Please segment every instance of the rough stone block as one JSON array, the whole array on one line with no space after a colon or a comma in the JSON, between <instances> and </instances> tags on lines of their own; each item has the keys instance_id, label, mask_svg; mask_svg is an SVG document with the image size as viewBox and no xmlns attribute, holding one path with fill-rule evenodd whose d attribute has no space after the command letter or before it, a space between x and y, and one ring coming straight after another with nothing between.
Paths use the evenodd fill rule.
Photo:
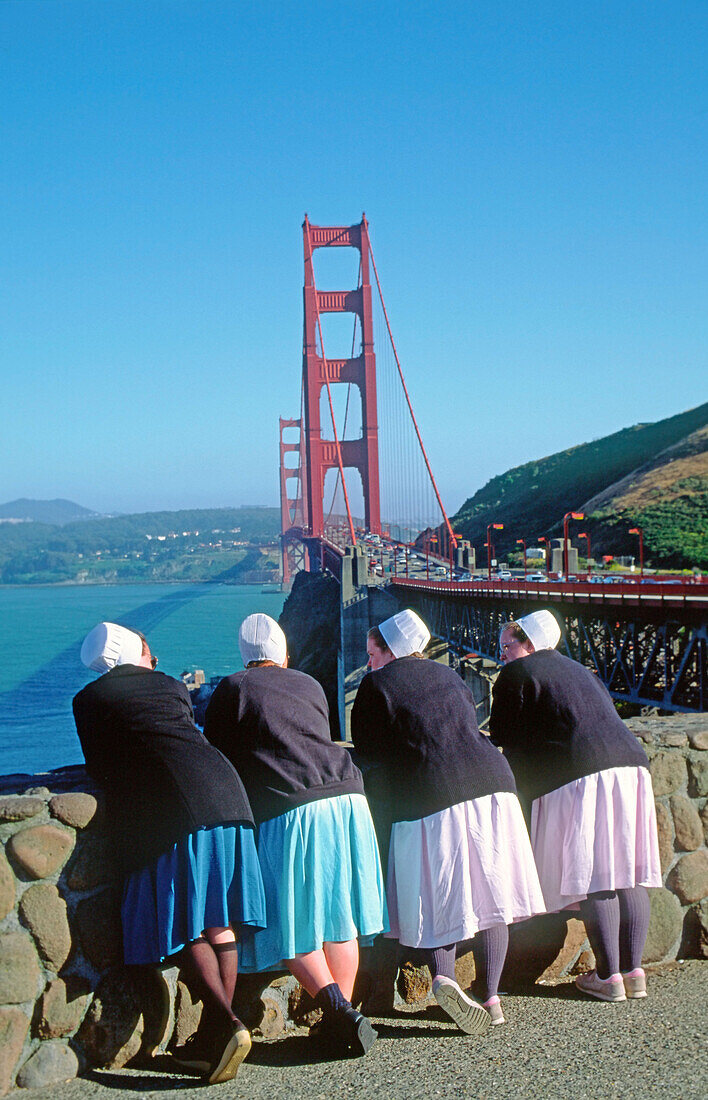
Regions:
<instances>
[{"instance_id":1,"label":"rough stone block","mask_svg":"<svg viewBox=\"0 0 708 1100\"><path fill-rule=\"evenodd\" d=\"M202 1001L193 1001L188 988L184 982L178 980L176 985L175 1004L175 1022L172 1040L172 1046L181 1046L198 1028L202 1012Z\"/></svg>"},{"instance_id":2,"label":"rough stone block","mask_svg":"<svg viewBox=\"0 0 708 1100\"><path fill-rule=\"evenodd\" d=\"M663 873L667 872L675 856L673 837L673 820L668 808L662 803L656 802L656 817L661 869Z\"/></svg>"},{"instance_id":3,"label":"rough stone block","mask_svg":"<svg viewBox=\"0 0 708 1100\"><path fill-rule=\"evenodd\" d=\"M114 1069L122 1068L140 1052L144 1028L140 989L130 969L126 967L116 967L102 978L95 992L93 1000L75 1038L90 1065Z\"/></svg>"},{"instance_id":4,"label":"rough stone block","mask_svg":"<svg viewBox=\"0 0 708 1100\"><path fill-rule=\"evenodd\" d=\"M36 1028L37 1036L43 1039L56 1039L71 1035L79 1026L90 1001L90 982L79 977L71 976L64 980L59 978L51 981L43 993L40 1004L39 1017Z\"/></svg>"},{"instance_id":5,"label":"rough stone block","mask_svg":"<svg viewBox=\"0 0 708 1100\"><path fill-rule=\"evenodd\" d=\"M708 851L702 849L685 854L670 872L667 881L667 885L677 896L684 905L699 901L708 896Z\"/></svg>"},{"instance_id":6,"label":"rough stone block","mask_svg":"<svg viewBox=\"0 0 708 1100\"><path fill-rule=\"evenodd\" d=\"M692 758L689 762L689 794L693 797L704 797L708 795L708 757L702 755Z\"/></svg>"},{"instance_id":7,"label":"rough stone block","mask_svg":"<svg viewBox=\"0 0 708 1100\"><path fill-rule=\"evenodd\" d=\"M75 917L75 924L80 944L87 958L99 970L103 970L122 961L122 933L118 900L115 892L110 888L82 900L76 908Z\"/></svg>"},{"instance_id":8,"label":"rough stone block","mask_svg":"<svg viewBox=\"0 0 708 1100\"><path fill-rule=\"evenodd\" d=\"M7 845L8 854L28 877L38 879L50 876L60 869L68 857L74 845L74 836L66 830L51 824L44 824L30 827L22 830L11 837Z\"/></svg>"},{"instance_id":9,"label":"rough stone block","mask_svg":"<svg viewBox=\"0 0 708 1100\"><path fill-rule=\"evenodd\" d=\"M66 882L70 889L78 891L85 891L114 882L116 878L116 871L112 856L111 846L107 837L99 834L93 836L87 835L81 838L64 872Z\"/></svg>"},{"instance_id":10,"label":"rough stone block","mask_svg":"<svg viewBox=\"0 0 708 1100\"><path fill-rule=\"evenodd\" d=\"M674 823L676 846L682 850L692 851L700 847L703 842L703 828L697 809L689 799L682 795L673 795L670 799L670 806Z\"/></svg>"},{"instance_id":11,"label":"rough stone block","mask_svg":"<svg viewBox=\"0 0 708 1100\"><path fill-rule=\"evenodd\" d=\"M538 978L538 982L542 984L550 983L556 980L566 973L578 958L587 943L587 934L585 926L582 920L575 918L568 919L565 940L558 954L555 959Z\"/></svg>"},{"instance_id":12,"label":"rough stone block","mask_svg":"<svg viewBox=\"0 0 708 1100\"><path fill-rule=\"evenodd\" d=\"M0 921L14 908L16 892L15 881L15 877L2 849L0 849Z\"/></svg>"},{"instance_id":13,"label":"rough stone block","mask_svg":"<svg viewBox=\"0 0 708 1100\"><path fill-rule=\"evenodd\" d=\"M663 752L657 752L650 763L650 769L654 793L658 797L670 794L685 786L687 779L687 771L685 759L677 753Z\"/></svg>"},{"instance_id":14,"label":"rough stone block","mask_svg":"<svg viewBox=\"0 0 708 1100\"><path fill-rule=\"evenodd\" d=\"M26 789L24 793L27 796L37 797L46 802L51 796L51 791L46 786L38 785Z\"/></svg>"},{"instance_id":15,"label":"rough stone block","mask_svg":"<svg viewBox=\"0 0 708 1100\"><path fill-rule=\"evenodd\" d=\"M26 890L22 896L18 911L20 919L33 935L41 958L51 970L58 972L69 957L72 944L67 915L67 907L56 886L46 883L37 883Z\"/></svg>"},{"instance_id":16,"label":"rough stone block","mask_svg":"<svg viewBox=\"0 0 708 1100\"><path fill-rule=\"evenodd\" d=\"M697 750L708 751L708 723L705 728L693 728L688 730L688 739L692 748Z\"/></svg>"},{"instance_id":17,"label":"rough stone block","mask_svg":"<svg viewBox=\"0 0 708 1100\"><path fill-rule=\"evenodd\" d=\"M4 1096L9 1090L13 1083L16 1067L21 1054L29 1027L30 1019L18 1008L0 1008L0 1096Z\"/></svg>"},{"instance_id":18,"label":"rough stone block","mask_svg":"<svg viewBox=\"0 0 708 1100\"><path fill-rule=\"evenodd\" d=\"M0 936L0 1004L18 1004L35 999L39 990L40 982L40 969L36 951L30 938L25 932L8 932Z\"/></svg>"},{"instance_id":19,"label":"rough stone block","mask_svg":"<svg viewBox=\"0 0 708 1100\"><path fill-rule=\"evenodd\" d=\"M708 846L708 802L706 802L702 809L700 813L704 834L704 841Z\"/></svg>"},{"instance_id":20,"label":"rough stone block","mask_svg":"<svg viewBox=\"0 0 708 1100\"><path fill-rule=\"evenodd\" d=\"M417 964L411 960L406 960L400 967L397 982L397 988L400 996L406 1004L413 1005L425 1001L431 993L431 978L427 966Z\"/></svg>"},{"instance_id":21,"label":"rough stone block","mask_svg":"<svg viewBox=\"0 0 708 1100\"><path fill-rule=\"evenodd\" d=\"M544 914L510 926L509 931L509 948L502 976L501 988L510 992L527 989L534 984L555 961L566 940L568 914L558 913L556 914Z\"/></svg>"},{"instance_id":22,"label":"rough stone block","mask_svg":"<svg viewBox=\"0 0 708 1100\"><path fill-rule=\"evenodd\" d=\"M88 793L71 792L56 795L50 799L49 806L50 814L64 824L77 829L84 829L93 818L96 812L98 803L94 796Z\"/></svg>"},{"instance_id":23,"label":"rough stone block","mask_svg":"<svg viewBox=\"0 0 708 1100\"><path fill-rule=\"evenodd\" d=\"M666 732L661 735L661 742L663 746L670 747L684 747L688 745L688 737L684 731L675 731L671 732Z\"/></svg>"},{"instance_id":24,"label":"rough stone block","mask_svg":"<svg viewBox=\"0 0 708 1100\"><path fill-rule=\"evenodd\" d=\"M79 1067L77 1055L65 1043L54 1041L41 1044L35 1052L23 1066L17 1076L17 1083L20 1087L32 1089L41 1088L68 1081L76 1077Z\"/></svg>"},{"instance_id":25,"label":"rough stone block","mask_svg":"<svg viewBox=\"0 0 708 1100\"><path fill-rule=\"evenodd\" d=\"M649 929L643 955L643 962L648 963L659 962L673 957L681 937L683 924L683 912L677 897L662 887L649 890L651 909Z\"/></svg>"},{"instance_id":26,"label":"rough stone block","mask_svg":"<svg viewBox=\"0 0 708 1100\"><path fill-rule=\"evenodd\" d=\"M0 797L0 821L13 822L30 818L41 812L45 806L44 801L39 798L24 796L11 796Z\"/></svg>"}]
</instances>

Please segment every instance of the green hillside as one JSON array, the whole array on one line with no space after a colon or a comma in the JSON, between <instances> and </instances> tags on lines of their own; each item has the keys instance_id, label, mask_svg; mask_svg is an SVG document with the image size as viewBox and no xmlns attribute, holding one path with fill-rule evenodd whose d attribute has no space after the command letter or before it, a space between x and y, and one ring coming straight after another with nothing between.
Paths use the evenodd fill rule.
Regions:
<instances>
[{"instance_id":1,"label":"green hillside","mask_svg":"<svg viewBox=\"0 0 708 1100\"><path fill-rule=\"evenodd\" d=\"M59 526L38 523L0 524L0 584L17 584L77 582L82 583L227 580L236 581L247 571L273 567L274 554L264 555L259 548L271 547L277 542L280 528L279 510L274 508L245 507L143 513L109 518L87 519Z\"/></svg>"},{"instance_id":2,"label":"green hillside","mask_svg":"<svg viewBox=\"0 0 708 1100\"><path fill-rule=\"evenodd\" d=\"M708 404L652 424L638 425L510 470L492 480L467 501L452 519L454 529L470 540L481 554L489 522L504 523L504 530L494 533L498 556L517 549L516 538L525 538L530 545L541 535L561 535L563 514L571 509L587 511L595 558L601 553L637 554L637 538L627 534L628 527L640 522L645 528L646 555L655 565L707 567L706 520L708 516L708 458L701 430L708 424ZM690 472L674 465L679 459L678 451L661 460L663 453L683 445L695 435ZM641 475L644 490L641 496L627 497L626 487ZM621 482L620 496L611 490Z\"/></svg>"}]
</instances>

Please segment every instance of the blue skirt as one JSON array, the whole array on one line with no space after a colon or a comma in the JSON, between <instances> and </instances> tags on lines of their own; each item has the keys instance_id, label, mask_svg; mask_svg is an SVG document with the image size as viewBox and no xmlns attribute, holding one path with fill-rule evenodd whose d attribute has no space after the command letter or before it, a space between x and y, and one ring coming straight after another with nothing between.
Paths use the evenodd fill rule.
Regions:
<instances>
[{"instance_id":1,"label":"blue skirt","mask_svg":"<svg viewBox=\"0 0 708 1100\"><path fill-rule=\"evenodd\" d=\"M375 936L388 928L385 906L385 892L376 837L367 802L363 795L342 795L311 802L261 824L258 831L258 849L266 895L267 927L244 938L239 950L239 971L244 972L284 969L283 960L319 949L327 942L343 942L358 938L363 946L369 945Z\"/></svg>"},{"instance_id":2,"label":"blue skirt","mask_svg":"<svg viewBox=\"0 0 708 1100\"><path fill-rule=\"evenodd\" d=\"M188 943L198 938L206 928L234 926L247 936L249 928L265 926L265 895L252 826L230 825L200 829L184 837L147 867L128 876L124 886L121 910L125 964L155 964L178 952Z\"/></svg>"}]
</instances>

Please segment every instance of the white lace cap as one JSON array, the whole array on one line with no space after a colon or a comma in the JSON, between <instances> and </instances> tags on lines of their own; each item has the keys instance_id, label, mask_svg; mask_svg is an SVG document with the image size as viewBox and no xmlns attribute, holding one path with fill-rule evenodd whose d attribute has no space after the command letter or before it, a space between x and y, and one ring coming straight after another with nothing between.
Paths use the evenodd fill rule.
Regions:
<instances>
[{"instance_id":1,"label":"white lace cap","mask_svg":"<svg viewBox=\"0 0 708 1100\"><path fill-rule=\"evenodd\" d=\"M561 630L555 617L550 610L542 610L528 614L515 622L522 628L532 643L535 651L555 648L561 636Z\"/></svg>"},{"instance_id":2,"label":"white lace cap","mask_svg":"<svg viewBox=\"0 0 708 1100\"><path fill-rule=\"evenodd\" d=\"M82 645L80 655L83 664L94 671L103 673L120 664L138 664L142 654L142 640L136 633L120 625L109 622L102 622L92 629L86 637Z\"/></svg>"},{"instance_id":3,"label":"white lace cap","mask_svg":"<svg viewBox=\"0 0 708 1100\"><path fill-rule=\"evenodd\" d=\"M417 652L422 652L430 639L430 633L424 623L414 610L406 609L389 618L379 625L379 630L389 648L396 658L407 656Z\"/></svg>"},{"instance_id":4,"label":"white lace cap","mask_svg":"<svg viewBox=\"0 0 708 1100\"><path fill-rule=\"evenodd\" d=\"M256 613L249 616L242 622L239 632L239 648L244 666L255 661L269 660L281 666L285 661L287 656L287 643L286 638L281 628L275 620L263 613Z\"/></svg>"}]
</instances>

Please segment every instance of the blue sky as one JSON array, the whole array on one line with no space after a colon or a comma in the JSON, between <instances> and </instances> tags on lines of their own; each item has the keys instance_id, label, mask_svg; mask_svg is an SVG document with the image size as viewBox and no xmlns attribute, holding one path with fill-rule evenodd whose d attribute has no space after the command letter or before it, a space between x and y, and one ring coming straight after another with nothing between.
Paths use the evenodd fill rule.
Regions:
<instances>
[{"instance_id":1,"label":"blue sky","mask_svg":"<svg viewBox=\"0 0 708 1100\"><path fill-rule=\"evenodd\" d=\"M300 412L303 214L317 224L352 224L365 209L399 353L445 502L451 512L496 472L638 422L659 419L706 401L707 115L708 6L703 3L388 3L286 3L6 0L0 7L0 231L0 357L4 402L0 452L0 499L67 497L102 512L277 502L277 418Z\"/></svg>"}]
</instances>

